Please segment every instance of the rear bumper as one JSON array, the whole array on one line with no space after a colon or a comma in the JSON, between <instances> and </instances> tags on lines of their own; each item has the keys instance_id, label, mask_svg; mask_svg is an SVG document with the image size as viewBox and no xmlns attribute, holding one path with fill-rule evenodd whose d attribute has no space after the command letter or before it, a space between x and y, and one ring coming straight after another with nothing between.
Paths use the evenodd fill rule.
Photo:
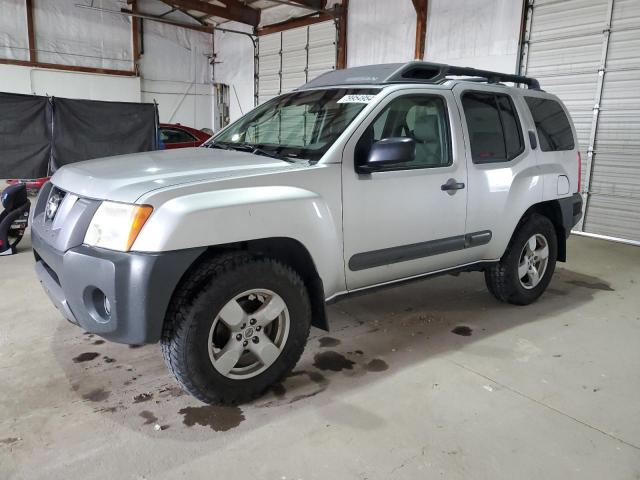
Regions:
<instances>
[{"instance_id":1,"label":"rear bumper","mask_svg":"<svg viewBox=\"0 0 640 480\"><path fill-rule=\"evenodd\" d=\"M583 202L582 197L579 193L575 193L572 197L563 198L558 200L560 205L562 215L562 219L565 235L568 238L573 227L579 222L582 217L583 212L582 210Z\"/></svg>"},{"instance_id":2,"label":"rear bumper","mask_svg":"<svg viewBox=\"0 0 640 480\"><path fill-rule=\"evenodd\" d=\"M152 343L159 341L167 308L174 290L185 271L204 250L203 248L149 254L132 252L124 253L81 245L60 253L45 242L36 229L32 233L32 242L36 260L36 272L43 287L54 304L66 319L89 332L97 334L111 341L132 344Z\"/></svg>"}]
</instances>

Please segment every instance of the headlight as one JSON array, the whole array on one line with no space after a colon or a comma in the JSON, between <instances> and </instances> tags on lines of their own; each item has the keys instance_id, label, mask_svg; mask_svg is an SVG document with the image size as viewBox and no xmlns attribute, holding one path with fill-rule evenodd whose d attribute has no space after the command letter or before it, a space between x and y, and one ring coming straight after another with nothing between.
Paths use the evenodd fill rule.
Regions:
<instances>
[{"instance_id":1,"label":"headlight","mask_svg":"<svg viewBox=\"0 0 640 480\"><path fill-rule=\"evenodd\" d=\"M121 251L129 251L145 223L153 211L153 207L146 205L131 205L104 201L94 215L85 235L84 243L88 245Z\"/></svg>"}]
</instances>

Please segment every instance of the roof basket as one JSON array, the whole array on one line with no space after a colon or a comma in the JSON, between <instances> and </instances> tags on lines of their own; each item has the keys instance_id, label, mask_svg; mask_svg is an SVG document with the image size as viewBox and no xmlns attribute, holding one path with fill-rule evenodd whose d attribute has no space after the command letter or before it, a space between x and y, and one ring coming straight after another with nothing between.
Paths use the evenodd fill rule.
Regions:
<instances>
[{"instance_id":1,"label":"roof basket","mask_svg":"<svg viewBox=\"0 0 640 480\"><path fill-rule=\"evenodd\" d=\"M305 84L301 89L342 85L358 85L369 84L380 85L398 83L428 83L433 84L445 82L449 76L458 76L473 77L473 81L481 81L489 83L508 82L527 85L529 89L540 90L539 82L534 78L519 75L503 73L466 67L460 67L437 63L418 61L414 61L403 64L385 64L356 67L340 70L334 70L326 73Z\"/></svg>"}]
</instances>

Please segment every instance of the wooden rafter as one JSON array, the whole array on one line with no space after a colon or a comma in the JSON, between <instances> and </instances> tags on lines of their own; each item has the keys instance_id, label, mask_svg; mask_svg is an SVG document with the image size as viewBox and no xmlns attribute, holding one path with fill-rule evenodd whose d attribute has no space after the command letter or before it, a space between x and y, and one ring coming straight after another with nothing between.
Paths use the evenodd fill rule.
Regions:
<instances>
[{"instance_id":1,"label":"wooden rafter","mask_svg":"<svg viewBox=\"0 0 640 480\"><path fill-rule=\"evenodd\" d=\"M343 69L347 67L347 40L348 18L348 14L349 0L342 0L340 7L338 21L338 33L337 56L337 60L336 65L338 69Z\"/></svg>"},{"instance_id":2,"label":"wooden rafter","mask_svg":"<svg viewBox=\"0 0 640 480\"><path fill-rule=\"evenodd\" d=\"M264 26L257 29L257 35L259 36L266 35L305 26L311 25L322 22L331 20L334 18L331 14L323 13L318 14L314 14L296 18L277 23Z\"/></svg>"},{"instance_id":3,"label":"wooden rafter","mask_svg":"<svg viewBox=\"0 0 640 480\"><path fill-rule=\"evenodd\" d=\"M25 0L27 23L28 40L29 56L29 61L33 62L37 62L37 55L36 46L34 25L33 18L33 9L32 0Z\"/></svg>"},{"instance_id":4,"label":"wooden rafter","mask_svg":"<svg viewBox=\"0 0 640 480\"><path fill-rule=\"evenodd\" d=\"M139 32L140 19L133 16L131 18L132 31L131 29L132 40L133 66L134 71L138 72L139 67L140 51L140 30ZM138 13L137 0L133 0L131 7L133 13Z\"/></svg>"},{"instance_id":5,"label":"wooden rafter","mask_svg":"<svg viewBox=\"0 0 640 480\"><path fill-rule=\"evenodd\" d=\"M206 15L219 17L235 21L257 27L260 21L260 10L252 8L236 0L217 0L225 5L224 7L199 0L160 0L166 4L179 9L196 11Z\"/></svg>"},{"instance_id":6,"label":"wooden rafter","mask_svg":"<svg viewBox=\"0 0 640 480\"><path fill-rule=\"evenodd\" d=\"M414 58L418 60L423 60L425 51L428 4L428 0L412 0L417 15L416 22L416 37Z\"/></svg>"},{"instance_id":7,"label":"wooden rafter","mask_svg":"<svg viewBox=\"0 0 640 480\"><path fill-rule=\"evenodd\" d=\"M109 69L89 67L56 64L10 59L0 59L0 64L17 65L50 69L67 71L80 72L124 76L136 76L136 72L132 71L124 70Z\"/></svg>"}]
</instances>

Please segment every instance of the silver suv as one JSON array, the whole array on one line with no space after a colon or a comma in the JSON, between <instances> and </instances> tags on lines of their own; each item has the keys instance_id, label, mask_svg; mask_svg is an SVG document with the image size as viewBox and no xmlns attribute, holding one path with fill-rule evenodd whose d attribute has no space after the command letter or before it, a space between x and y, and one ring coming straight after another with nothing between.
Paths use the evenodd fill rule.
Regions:
<instances>
[{"instance_id":1,"label":"silver suv","mask_svg":"<svg viewBox=\"0 0 640 480\"><path fill-rule=\"evenodd\" d=\"M68 165L60 169L39 195L31 230L38 277L51 299L67 320L111 341L133 344L160 342L166 363L186 391L206 403L237 403L253 399L290 372L302 354L311 325L328 330L325 305L353 293L444 272L483 271L489 291L501 301L523 306L536 300L548 286L557 260L566 260L566 238L581 216L582 202L579 192L580 161L575 132L564 105L553 95L543 92L533 78L423 62L367 66L326 73L299 89L264 103L219 133L201 148L148 152ZM499 82L516 83L529 88L508 87Z\"/></svg>"}]
</instances>

